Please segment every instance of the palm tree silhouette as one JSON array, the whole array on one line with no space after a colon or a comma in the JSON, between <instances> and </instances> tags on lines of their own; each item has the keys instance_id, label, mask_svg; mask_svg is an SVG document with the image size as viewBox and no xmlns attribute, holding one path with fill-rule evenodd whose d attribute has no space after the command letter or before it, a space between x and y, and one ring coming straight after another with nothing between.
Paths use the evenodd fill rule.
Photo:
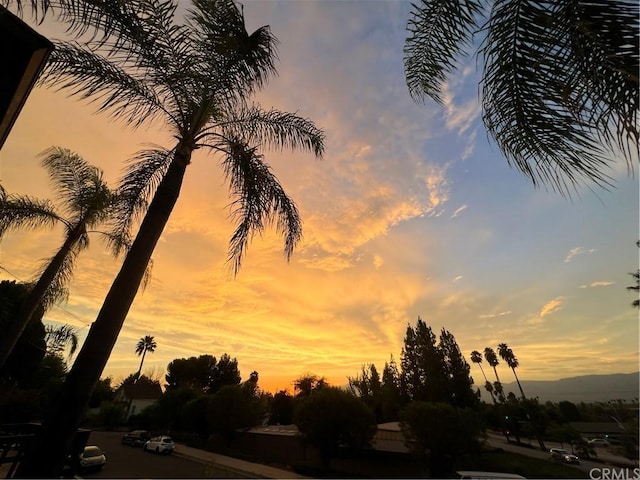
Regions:
<instances>
[{"instance_id":1,"label":"palm tree silhouette","mask_svg":"<svg viewBox=\"0 0 640 480\"><path fill-rule=\"evenodd\" d=\"M47 85L59 87L85 99L99 99L99 110L109 112L135 127L153 120L161 120L176 141L170 148L155 147L139 152L127 169L119 190L122 195L120 233L128 232L134 220L143 216L138 231L53 407L43 425L43 430L29 456L21 465L20 475L51 477L59 475L91 391L101 375L136 294L149 260L178 199L186 171L196 150L220 155L223 171L230 186L232 218L238 223L229 244L228 261L233 272L237 274L250 240L273 223L284 238L284 252L288 260L301 237L301 222L296 205L286 194L257 148L295 149L301 148L320 157L324 150L324 134L310 120L291 113L262 109L248 100L275 73L276 40L266 25L248 34L242 10L231 0L194 0L186 12L184 24L174 21L177 2L170 0L132 0L124 2L92 2L104 17L98 20L112 26L113 40L107 42L99 35L87 39L86 47L73 43L57 42L42 78Z\"/></svg>"},{"instance_id":2,"label":"palm tree silhouette","mask_svg":"<svg viewBox=\"0 0 640 480\"><path fill-rule=\"evenodd\" d=\"M519 361L515 356L511 348L505 343L500 343L498 346L498 352L500 356L508 365L512 370L523 399L527 399L522 388L515 369L519 366Z\"/></svg>"},{"instance_id":3,"label":"palm tree silhouette","mask_svg":"<svg viewBox=\"0 0 640 480\"><path fill-rule=\"evenodd\" d=\"M136 382L140 376L145 356L147 352L153 353L157 346L153 336L146 335L137 342L136 346L135 351L137 355L142 357L138 371L136 375Z\"/></svg>"},{"instance_id":4,"label":"palm tree silhouette","mask_svg":"<svg viewBox=\"0 0 640 480\"><path fill-rule=\"evenodd\" d=\"M493 369L496 377L496 381L494 384L494 390L498 396L499 400L503 403L505 403L504 391L496 368L499 363L498 357L495 352L491 347L486 347L484 350L484 357L487 362Z\"/></svg>"},{"instance_id":5,"label":"palm tree silhouette","mask_svg":"<svg viewBox=\"0 0 640 480\"><path fill-rule=\"evenodd\" d=\"M583 182L607 187L613 179L606 173L621 151L631 171L638 158L638 142L640 135L637 112L640 104L638 68L639 34L639 4L636 0L579 2L560 0L543 2L507 0L499 2L442 2L438 0L424 0L413 5L405 48L405 76L410 93L415 100L422 101L429 97L441 104L448 78L458 67L457 59L466 55L466 47L480 36L482 44L478 54L484 63L481 93L484 124L509 163L529 177L534 185L548 185L564 195Z\"/></svg>"},{"instance_id":6,"label":"palm tree silhouette","mask_svg":"<svg viewBox=\"0 0 640 480\"><path fill-rule=\"evenodd\" d=\"M485 380L485 389L489 392L491 397L494 404L497 403L493 394L493 387L487 378L482 365L483 358L481 353L475 350L471 352L470 357L471 361L479 366L480 369Z\"/></svg>"},{"instance_id":7,"label":"palm tree silhouette","mask_svg":"<svg viewBox=\"0 0 640 480\"><path fill-rule=\"evenodd\" d=\"M59 223L63 224L66 230L64 242L53 257L44 262L42 271L34 282L29 294L22 304L18 321L12 323L0 337L0 368L2 367L29 321L40 305L47 309L67 296L66 286L71 278L76 260L79 254L89 246L89 231L108 222L118 197L106 184L101 170L89 164L77 154L67 149L56 147L52 147L42 152L42 163L48 172L59 200L58 206L47 200L40 200L25 196L8 195L4 189L0 191L0 239L9 229L31 229L52 226ZM111 242L117 241L113 233L96 232L101 234Z\"/></svg>"},{"instance_id":8,"label":"palm tree silhouette","mask_svg":"<svg viewBox=\"0 0 640 480\"><path fill-rule=\"evenodd\" d=\"M56 327L49 325L45 328L45 339L47 346L47 354L57 355L61 356L65 349L70 349L66 361L70 361L78 346L78 337L76 328L67 324Z\"/></svg>"}]
</instances>

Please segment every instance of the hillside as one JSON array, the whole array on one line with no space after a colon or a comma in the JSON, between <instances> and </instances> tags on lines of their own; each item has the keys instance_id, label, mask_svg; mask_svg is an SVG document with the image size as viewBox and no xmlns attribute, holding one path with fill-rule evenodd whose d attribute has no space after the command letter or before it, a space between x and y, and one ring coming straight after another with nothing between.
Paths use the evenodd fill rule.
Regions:
<instances>
[{"instance_id":1,"label":"hillside","mask_svg":"<svg viewBox=\"0 0 640 480\"><path fill-rule=\"evenodd\" d=\"M613 400L617 399L630 400L639 397L640 387L640 372L626 374L590 375L565 378L552 381L534 381L520 380L526 397L538 397L543 402L549 401L556 402L564 400L575 402L593 402ZM519 396L517 383L504 383L504 389L506 393L511 392ZM489 400L487 393L481 388L485 401Z\"/></svg>"}]
</instances>

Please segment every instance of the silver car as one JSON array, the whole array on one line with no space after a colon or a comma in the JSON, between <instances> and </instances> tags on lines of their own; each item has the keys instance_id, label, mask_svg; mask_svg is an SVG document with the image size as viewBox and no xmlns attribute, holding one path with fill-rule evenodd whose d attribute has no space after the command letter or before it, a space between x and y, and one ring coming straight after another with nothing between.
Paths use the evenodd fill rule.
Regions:
<instances>
[{"instance_id":1,"label":"silver car","mask_svg":"<svg viewBox=\"0 0 640 480\"><path fill-rule=\"evenodd\" d=\"M167 436L159 436L150 439L144 444L143 449L146 451L151 451L157 453L171 454L175 449L175 444L171 437Z\"/></svg>"}]
</instances>

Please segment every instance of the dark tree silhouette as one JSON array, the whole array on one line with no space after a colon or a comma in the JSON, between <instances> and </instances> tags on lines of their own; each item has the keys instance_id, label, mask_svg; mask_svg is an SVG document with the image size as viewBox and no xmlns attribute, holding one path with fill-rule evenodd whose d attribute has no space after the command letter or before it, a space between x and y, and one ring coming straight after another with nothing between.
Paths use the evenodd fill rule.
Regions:
<instances>
[{"instance_id":1,"label":"dark tree silhouette","mask_svg":"<svg viewBox=\"0 0 640 480\"><path fill-rule=\"evenodd\" d=\"M325 468L329 468L331 459L341 447L347 447L353 449L361 449L369 445L375 431L375 417L372 411L361 401L350 393L337 387L326 387L300 400L294 411L294 422L297 426L302 436L303 440L317 447L320 452Z\"/></svg>"},{"instance_id":2,"label":"dark tree silhouette","mask_svg":"<svg viewBox=\"0 0 640 480\"><path fill-rule=\"evenodd\" d=\"M64 89L85 99L96 100L100 111L108 112L134 127L160 119L176 141L170 148L155 147L140 152L129 167L118 190L122 194L120 232L128 232L134 220L144 215L136 236L93 324L60 393L57 403L43 423L43 429L29 455L20 465L19 475L55 478L59 475L92 390L104 368L137 292L156 245L179 197L184 177L195 150L218 154L233 197L232 217L239 222L230 242L229 263L234 273L238 272L251 237L274 223L284 238L285 256L289 258L301 237L301 223L298 210L269 168L258 148L301 148L320 157L324 150L324 134L311 121L293 114L274 110L266 111L249 102L251 95L263 86L275 72L275 39L267 26L247 33L242 9L231 0L194 0L188 8L185 22L181 24L174 19L178 3L171 0L130 0L126 2L92 2L92 16L84 19L88 25L99 29L108 24L112 34L106 42L101 35L88 36L86 45L58 41L42 77L47 85Z\"/></svg>"},{"instance_id":3,"label":"dark tree silhouette","mask_svg":"<svg viewBox=\"0 0 640 480\"><path fill-rule=\"evenodd\" d=\"M0 191L0 239L8 230L41 228L61 224L66 228L63 242L53 257L44 262L42 269L22 305L20 314L0 338L0 369L35 311L41 306L47 309L67 296L67 285L72 277L75 263L79 254L89 246L89 232L105 224L114 210L118 198L103 180L103 171L89 164L77 154L67 149L56 147L51 147L42 153L42 164L47 170L59 200L57 205L47 200L40 200L25 196L8 195L4 190ZM113 233L96 232L106 237L108 241L117 241Z\"/></svg>"},{"instance_id":4,"label":"dark tree silhouette","mask_svg":"<svg viewBox=\"0 0 640 480\"><path fill-rule=\"evenodd\" d=\"M137 377L140 377L143 364L145 357L147 352L153 353L157 347L154 337L147 335L142 338L138 341L136 345L135 352L138 356L141 356L141 360L137 374Z\"/></svg>"},{"instance_id":5,"label":"dark tree silhouette","mask_svg":"<svg viewBox=\"0 0 640 480\"><path fill-rule=\"evenodd\" d=\"M479 351L473 350L470 355L470 358L473 363L478 365L485 380L485 388L490 394L492 400L495 405L497 403L493 393L493 385L489 382L482 366L483 359L482 355Z\"/></svg>"},{"instance_id":6,"label":"dark tree silhouette","mask_svg":"<svg viewBox=\"0 0 640 480\"><path fill-rule=\"evenodd\" d=\"M506 401L503 388L502 383L499 378L496 366L500 364L499 363L498 357L494 350L490 347L485 347L484 351L484 355L485 359L489 365L493 368L496 379L496 382L494 382L494 389L501 403L503 403Z\"/></svg>"},{"instance_id":7,"label":"dark tree silhouette","mask_svg":"<svg viewBox=\"0 0 640 480\"><path fill-rule=\"evenodd\" d=\"M523 399L526 400L526 397L516 373L516 369L519 365L519 362L517 358L514 354L511 348L505 343L500 343L498 346L498 352L500 356L508 365L512 370L521 394Z\"/></svg>"}]
</instances>

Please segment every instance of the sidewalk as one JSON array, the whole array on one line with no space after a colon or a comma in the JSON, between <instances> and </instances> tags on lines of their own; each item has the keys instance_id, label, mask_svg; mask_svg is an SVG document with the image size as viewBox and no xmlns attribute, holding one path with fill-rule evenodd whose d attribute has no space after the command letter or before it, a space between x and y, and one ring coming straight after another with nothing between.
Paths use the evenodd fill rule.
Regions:
<instances>
[{"instance_id":1,"label":"sidewalk","mask_svg":"<svg viewBox=\"0 0 640 480\"><path fill-rule=\"evenodd\" d=\"M180 444L176 444L176 449L173 454L206 464L211 464L220 466L224 468L258 478L285 479L302 479L309 478L291 471L251 462L194 448Z\"/></svg>"}]
</instances>

